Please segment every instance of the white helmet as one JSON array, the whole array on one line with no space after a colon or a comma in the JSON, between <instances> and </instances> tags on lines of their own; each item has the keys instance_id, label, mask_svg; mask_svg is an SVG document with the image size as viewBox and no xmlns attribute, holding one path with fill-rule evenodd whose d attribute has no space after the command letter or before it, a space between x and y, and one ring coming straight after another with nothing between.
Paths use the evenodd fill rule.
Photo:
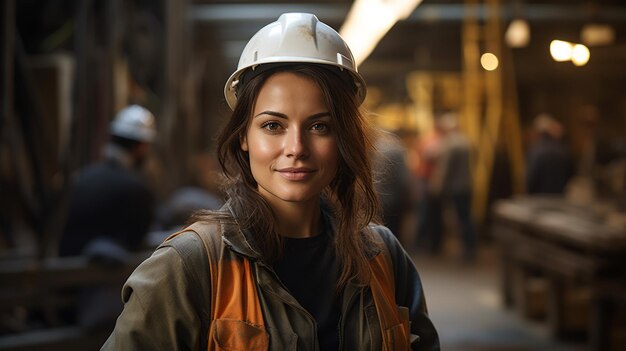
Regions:
<instances>
[{"instance_id":1,"label":"white helmet","mask_svg":"<svg viewBox=\"0 0 626 351\"><path fill-rule=\"evenodd\" d=\"M115 118L110 125L110 133L116 136L143 142L150 142L154 141L156 134L155 119L152 113L145 108L138 105L131 105L119 111Z\"/></svg>"},{"instance_id":2,"label":"white helmet","mask_svg":"<svg viewBox=\"0 0 626 351\"><path fill-rule=\"evenodd\" d=\"M356 86L359 103L364 100L366 93L366 84L357 70L352 53L346 43L336 31L327 25L319 21L315 15L306 13L285 13L280 16L277 21L269 24L258 31L249 41L242 52L237 69L230 77L225 85L224 92L228 104L233 110L237 102L236 89L243 73L249 69L255 70L258 65L273 63L311 63L329 65L337 67L348 72Z\"/></svg>"}]
</instances>

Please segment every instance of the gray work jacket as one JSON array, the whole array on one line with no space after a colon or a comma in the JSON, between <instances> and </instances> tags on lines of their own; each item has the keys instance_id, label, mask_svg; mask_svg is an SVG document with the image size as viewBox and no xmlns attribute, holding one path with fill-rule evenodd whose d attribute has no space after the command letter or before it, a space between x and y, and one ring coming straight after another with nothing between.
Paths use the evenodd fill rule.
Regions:
<instances>
[{"instance_id":1,"label":"gray work jacket","mask_svg":"<svg viewBox=\"0 0 626 351\"><path fill-rule=\"evenodd\" d=\"M186 231L159 246L151 257L142 263L129 277L122 290L124 309L118 319L114 330L101 350L206 350L211 310L211 288L207 254L201 239L196 232ZM210 236L216 243L222 259L234 255L242 255L250 260L255 271L258 292L266 328L270 341L269 350L292 350L315 351L319 350L315 320L284 287L270 265L264 263L243 232L234 226L205 224L211 227ZM408 309L413 350L440 350L436 331L428 316L420 278L410 258L390 231L384 226L371 226L383 239L388 248L394 266L396 303ZM342 294L340 322L339 326L340 350L380 350L382 339L378 317L370 289L349 284ZM381 248L375 247L368 250L367 254L370 259L380 253Z\"/></svg>"}]
</instances>

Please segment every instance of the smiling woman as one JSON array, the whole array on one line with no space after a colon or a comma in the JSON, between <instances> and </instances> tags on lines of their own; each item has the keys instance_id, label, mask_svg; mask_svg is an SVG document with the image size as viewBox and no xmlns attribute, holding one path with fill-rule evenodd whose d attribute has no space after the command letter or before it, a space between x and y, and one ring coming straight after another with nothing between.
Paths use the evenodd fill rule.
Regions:
<instances>
[{"instance_id":1,"label":"smiling woman","mask_svg":"<svg viewBox=\"0 0 626 351\"><path fill-rule=\"evenodd\" d=\"M343 208L337 214L337 225L342 233L358 232L378 216L378 204L372 183L370 159L373 150L370 128L359 108L360 102L356 93L357 87L346 72L332 66L294 62L280 63L273 62L251 72L244 73L245 85L240 86L237 92L238 100L232 116L218 140L218 156L226 174L231 176L232 183L226 189L237 189L237 195L230 196L231 206L242 213L249 213L251 208L261 215L238 218L242 227L257 227L261 233L271 233L258 240L260 249L269 260L280 259L283 243L281 233L292 232L306 223L310 228L302 228L302 235L318 232L320 196L324 191L325 203L331 207ZM257 122L272 122L266 126L283 137L269 139L289 142L288 148L273 147L271 152L279 152L298 153L315 151L317 155L312 155L313 159L305 162L316 162L321 166L320 172L329 177L326 184L319 183L320 176L313 177L317 185L316 194L306 205L319 210L311 211L300 202L275 208L268 206L276 199L261 195L268 190L259 183L264 180L254 175L260 151L255 149L263 145L254 145L246 152L244 142L254 130ZM363 243L357 235L338 235L337 249L346 251L341 256L345 258L339 285L345 284L353 275L363 282L367 281L369 272L367 260L359 252L363 251ZM304 125L298 127L297 119L307 119L320 114L329 114L324 118L310 121L324 121L329 129L329 135L300 131ZM311 196L310 182L300 184L298 197ZM336 161L327 164L329 160L316 160L321 157L328 158L327 154L335 148ZM272 188L279 188L281 183L271 183ZM328 168L334 164L336 168L331 174ZM298 155L299 163L303 163L303 155ZM260 114L268 109L271 114ZM285 118L274 117L281 114ZM319 124L315 129L323 128ZM294 110L286 113L288 108Z\"/></svg>"},{"instance_id":2,"label":"smiling woman","mask_svg":"<svg viewBox=\"0 0 626 351\"><path fill-rule=\"evenodd\" d=\"M260 30L245 47L238 69L227 83L224 94L234 112L217 140L218 158L228 181L225 187L229 200L221 210L200 212L193 217L194 224L169 238L129 278L123 290L125 307L104 349L315 350L440 350L437 333L428 316L421 281L413 263L390 231L377 223L378 205L373 186L370 159L373 153L370 128L359 107L365 95L364 82L356 70L349 49L336 32L309 14L283 14L279 20Z\"/></svg>"}]
</instances>

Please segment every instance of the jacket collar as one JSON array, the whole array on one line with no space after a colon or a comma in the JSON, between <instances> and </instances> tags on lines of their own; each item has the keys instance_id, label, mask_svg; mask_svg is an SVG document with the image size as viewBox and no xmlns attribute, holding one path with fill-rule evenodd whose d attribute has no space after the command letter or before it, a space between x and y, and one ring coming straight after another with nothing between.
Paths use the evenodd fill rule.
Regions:
<instances>
[{"instance_id":1,"label":"jacket collar","mask_svg":"<svg viewBox=\"0 0 626 351\"><path fill-rule=\"evenodd\" d=\"M234 219L234 223L222 223L222 237L224 242L230 249L239 254L247 257L253 260L264 260L260 251L255 245L253 233L249 230L242 228L239 224L237 217L230 204L230 201L227 201L220 211L229 212ZM322 205L322 215L328 229L331 233L335 233L336 227L334 220L330 214L330 210ZM381 246L366 245L366 250L365 254L369 261L381 252ZM369 231L375 230L372 226L368 226L368 232L366 235L372 235Z\"/></svg>"},{"instance_id":2,"label":"jacket collar","mask_svg":"<svg viewBox=\"0 0 626 351\"><path fill-rule=\"evenodd\" d=\"M230 213L235 222L233 223L222 222L222 238L226 245L232 250L239 254L254 260L262 260L262 256L259 250L254 246L254 242L252 234L249 230L242 229L240 225L237 217L230 204L230 201L227 201L220 210L221 211Z\"/></svg>"}]
</instances>

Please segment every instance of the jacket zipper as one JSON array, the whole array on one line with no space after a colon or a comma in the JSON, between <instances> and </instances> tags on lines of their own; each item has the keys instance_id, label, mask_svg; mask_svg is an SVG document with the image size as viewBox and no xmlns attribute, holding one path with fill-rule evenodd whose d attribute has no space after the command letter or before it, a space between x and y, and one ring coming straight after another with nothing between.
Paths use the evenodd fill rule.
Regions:
<instances>
[{"instance_id":1,"label":"jacket zipper","mask_svg":"<svg viewBox=\"0 0 626 351\"><path fill-rule=\"evenodd\" d=\"M344 307L340 316L340 318L338 328L339 346L338 350L343 350L343 344L344 340L343 336L344 324L345 322L344 317L346 314L349 307L351 306L354 299L357 296L358 292L362 290L364 288L359 288L361 289L354 289L351 296L349 297L348 302Z\"/></svg>"}]
</instances>

